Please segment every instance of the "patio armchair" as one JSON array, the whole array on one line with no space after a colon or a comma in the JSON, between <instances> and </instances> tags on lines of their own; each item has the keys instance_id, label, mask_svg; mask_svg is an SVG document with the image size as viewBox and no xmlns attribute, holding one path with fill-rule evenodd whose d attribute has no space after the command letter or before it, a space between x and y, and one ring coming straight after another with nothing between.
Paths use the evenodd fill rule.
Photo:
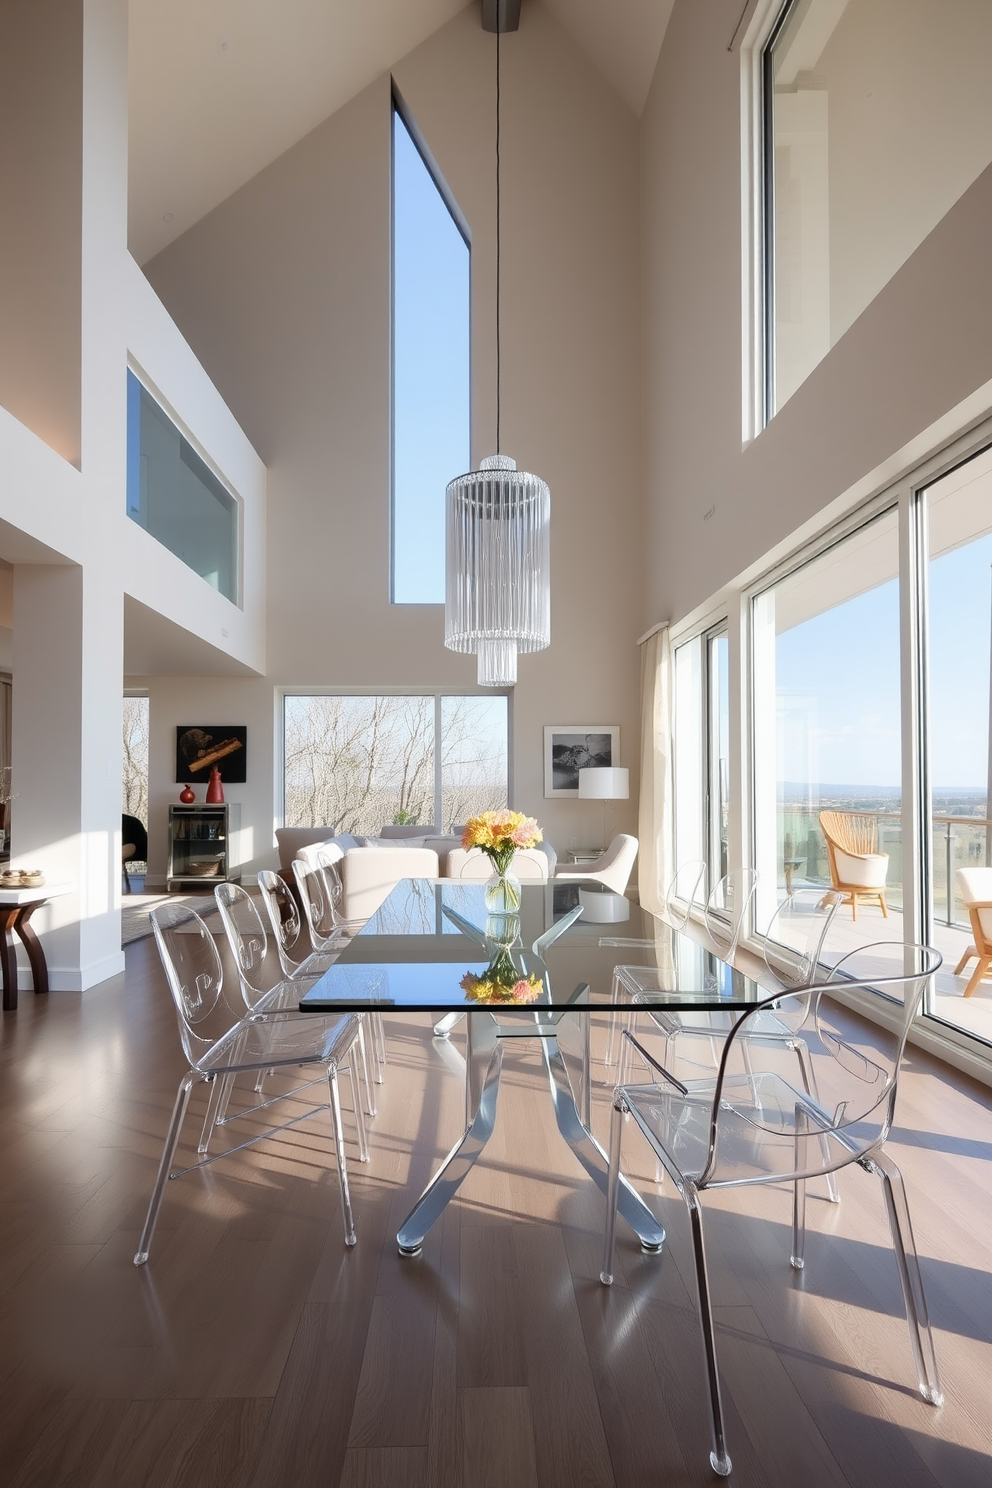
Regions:
<instances>
[{"instance_id":1,"label":"patio armchair","mask_svg":"<svg viewBox=\"0 0 992 1488\"><path fill-rule=\"evenodd\" d=\"M955 969L955 976L960 975L971 958L977 957L978 964L965 989L964 996L970 997L992 966L992 866L957 870L956 878L959 895L969 912L974 940L968 946Z\"/></svg>"},{"instance_id":2,"label":"patio armchair","mask_svg":"<svg viewBox=\"0 0 992 1488\"><path fill-rule=\"evenodd\" d=\"M878 900L884 917L888 918L885 890L889 858L887 854L877 852L877 823L875 818L824 810L819 813L819 822L827 844L832 886L843 895L843 902L852 905L852 918L856 920L859 899Z\"/></svg>"}]
</instances>

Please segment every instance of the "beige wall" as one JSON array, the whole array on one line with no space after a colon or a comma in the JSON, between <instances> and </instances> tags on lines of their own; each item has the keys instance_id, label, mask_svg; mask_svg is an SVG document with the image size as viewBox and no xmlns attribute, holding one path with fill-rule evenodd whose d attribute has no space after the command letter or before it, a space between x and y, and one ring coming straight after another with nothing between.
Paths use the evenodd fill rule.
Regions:
<instances>
[{"instance_id":1,"label":"beige wall","mask_svg":"<svg viewBox=\"0 0 992 1488\"><path fill-rule=\"evenodd\" d=\"M0 403L67 460L79 464L80 454L82 65L83 0L7 0L0 8L0 199L4 226L0 235Z\"/></svg>"},{"instance_id":2,"label":"beige wall","mask_svg":"<svg viewBox=\"0 0 992 1488\"><path fill-rule=\"evenodd\" d=\"M992 167L981 174L758 437L742 448L740 58L727 48L740 13L739 0L677 0L643 119L646 461L645 622L685 616L992 377Z\"/></svg>"},{"instance_id":3,"label":"beige wall","mask_svg":"<svg viewBox=\"0 0 992 1488\"><path fill-rule=\"evenodd\" d=\"M388 601L389 404L389 78L382 77L145 266L149 278L268 468L268 654L266 681L225 684L231 722L273 715L274 687L473 688L476 663L444 651L441 607L392 607ZM542 728L548 722L619 723L623 763L636 767L638 659L635 645L641 617L638 128L634 117L539 3L526 7L520 32L504 39L503 448L549 481L553 498L553 646L522 661L513 711L514 804L538 814L557 846L587 842L600 831L597 806L543 799ZM494 436L493 43L469 7L395 68L395 79L473 231L473 454L490 453ZM253 805L257 841L272 830L271 786ZM633 799L623 812L624 827L635 821ZM243 719L230 710L241 695ZM151 684L153 731L157 685Z\"/></svg>"}]
</instances>

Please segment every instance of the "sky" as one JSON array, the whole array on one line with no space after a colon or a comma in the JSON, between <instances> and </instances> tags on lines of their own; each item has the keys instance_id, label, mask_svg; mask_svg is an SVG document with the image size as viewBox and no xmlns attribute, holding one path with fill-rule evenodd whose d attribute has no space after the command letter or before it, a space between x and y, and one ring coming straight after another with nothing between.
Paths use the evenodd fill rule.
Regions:
<instances>
[{"instance_id":1,"label":"sky","mask_svg":"<svg viewBox=\"0 0 992 1488\"><path fill-rule=\"evenodd\" d=\"M444 603L444 501L447 482L470 469L470 253L465 242L398 113L394 113L394 543L393 600L399 603Z\"/></svg>"},{"instance_id":2,"label":"sky","mask_svg":"<svg viewBox=\"0 0 992 1488\"><path fill-rule=\"evenodd\" d=\"M900 691L897 581L893 580L788 630L777 638L776 664L781 730L780 779L802 783L810 766L815 783L900 786ZM930 655L931 777L935 788L985 788L988 766L990 631L992 621L992 538L990 534L938 557L930 564Z\"/></svg>"}]
</instances>

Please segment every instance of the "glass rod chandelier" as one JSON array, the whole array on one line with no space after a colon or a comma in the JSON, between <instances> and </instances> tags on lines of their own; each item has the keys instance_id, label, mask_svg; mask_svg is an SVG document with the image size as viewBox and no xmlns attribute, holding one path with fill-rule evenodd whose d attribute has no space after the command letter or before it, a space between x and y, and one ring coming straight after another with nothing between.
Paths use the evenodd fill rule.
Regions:
<instances>
[{"instance_id":1,"label":"glass rod chandelier","mask_svg":"<svg viewBox=\"0 0 992 1488\"><path fill-rule=\"evenodd\" d=\"M500 453L500 245L500 31L507 28L501 15L496 27L496 454L482 459L478 469L453 479L446 488L446 558L445 647L457 652L477 654L479 686L504 687L517 683L517 654L539 651L550 646L550 490L538 476L517 470L515 460Z\"/></svg>"}]
</instances>

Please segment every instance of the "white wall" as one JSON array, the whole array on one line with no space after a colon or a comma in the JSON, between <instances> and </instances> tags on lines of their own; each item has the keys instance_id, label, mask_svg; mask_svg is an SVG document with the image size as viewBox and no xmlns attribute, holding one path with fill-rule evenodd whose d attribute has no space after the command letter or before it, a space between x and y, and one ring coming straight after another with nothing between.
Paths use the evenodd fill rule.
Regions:
<instances>
[{"instance_id":1,"label":"white wall","mask_svg":"<svg viewBox=\"0 0 992 1488\"><path fill-rule=\"evenodd\" d=\"M389 78L382 77L145 266L149 278L268 468L268 640L265 682L232 684L230 722L273 715L274 687L473 689L476 662L444 651L442 608L389 605ZM593 840L600 832L598 807L543 798L542 730L546 722L620 723L622 756L636 789L639 625L641 615L638 136L636 119L540 4L525 7L520 33L504 37L503 448L550 482L553 501L553 644L548 652L522 659L513 715L514 804L538 815L559 847ZM473 454L491 453L494 437L494 43L470 6L395 67L396 81L473 231ZM250 781L258 841L271 826L272 798ZM635 822L635 800L621 814L625 829ZM159 685L151 685L154 730Z\"/></svg>"},{"instance_id":2,"label":"white wall","mask_svg":"<svg viewBox=\"0 0 992 1488\"><path fill-rule=\"evenodd\" d=\"M758 437L742 447L740 57L727 49L741 11L737 0L677 0L644 116L643 152L646 457L645 622L685 616L992 379L992 168L979 176Z\"/></svg>"}]
</instances>

